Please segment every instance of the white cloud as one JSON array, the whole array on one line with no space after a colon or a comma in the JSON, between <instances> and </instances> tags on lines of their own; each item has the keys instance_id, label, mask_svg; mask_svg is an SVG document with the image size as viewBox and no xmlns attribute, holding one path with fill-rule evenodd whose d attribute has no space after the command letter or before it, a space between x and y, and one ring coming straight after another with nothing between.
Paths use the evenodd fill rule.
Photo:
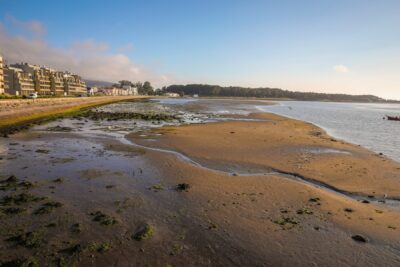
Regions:
<instances>
[{"instance_id":1,"label":"white cloud","mask_svg":"<svg viewBox=\"0 0 400 267\"><path fill-rule=\"evenodd\" d=\"M50 45L44 38L46 31L45 27L39 22L23 22L19 21L13 17L9 16L5 19L25 29L30 33L22 35L15 35L8 32L5 25L0 22L0 52L9 64L19 62L28 62L34 64L47 66L55 69L69 71L76 73L85 78L98 80L115 82L119 80L143 81L148 80L157 87L162 86L172 81L171 77L164 74L159 74L154 71L146 69L145 67L134 62L122 52L112 53L109 44L102 42L98 42L92 39L75 42L67 48L57 48Z\"/></svg>"},{"instance_id":2,"label":"white cloud","mask_svg":"<svg viewBox=\"0 0 400 267\"><path fill-rule=\"evenodd\" d=\"M17 28L22 31L30 34L34 37L41 37L47 34L47 30L45 26L40 22L35 20L25 22L17 20L16 18L10 15L6 15L5 17L5 21L12 26Z\"/></svg>"},{"instance_id":3,"label":"white cloud","mask_svg":"<svg viewBox=\"0 0 400 267\"><path fill-rule=\"evenodd\" d=\"M349 72L349 68L347 66L340 64L341 65L337 65L333 67L333 70L338 73L347 73Z\"/></svg>"}]
</instances>

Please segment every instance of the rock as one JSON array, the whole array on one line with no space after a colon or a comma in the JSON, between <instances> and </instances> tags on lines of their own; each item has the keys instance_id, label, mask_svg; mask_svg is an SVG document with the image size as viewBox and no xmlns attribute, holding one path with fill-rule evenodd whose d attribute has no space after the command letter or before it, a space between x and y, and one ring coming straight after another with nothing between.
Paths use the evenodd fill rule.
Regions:
<instances>
[{"instance_id":1,"label":"rock","mask_svg":"<svg viewBox=\"0 0 400 267\"><path fill-rule=\"evenodd\" d=\"M189 184L185 183L181 183L177 185L177 190L180 191L188 191L191 187Z\"/></svg>"},{"instance_id":2,"label":"rock","mask_svg":"<svg viewBox=\"0 0 400 267\"><path fill-rule=\"evenodd\" d=\"M357 242L364 243L368 242L368 239L362 236L362 235L356 234L358 235L354 235L353 234L352 239Z\"/></svg>"}]
</instances>

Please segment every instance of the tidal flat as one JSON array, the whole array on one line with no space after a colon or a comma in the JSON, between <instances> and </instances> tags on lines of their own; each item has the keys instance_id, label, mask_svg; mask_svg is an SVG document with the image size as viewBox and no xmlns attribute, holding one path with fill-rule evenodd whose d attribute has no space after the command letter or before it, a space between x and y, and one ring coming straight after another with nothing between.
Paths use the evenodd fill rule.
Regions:
<instances>
[{"instance_id":1,"label":"tidal flat","mask_svg":"<svg viewBox=\"0 0 400 267\"><path fill-rule=\"evenodd\" d=\"M122 102L96 107L75 116L51 121L0 139L0 266L96 266L394 266L399 266L400 231L400 164L384 156L327 135L325 131L311 124L259 111L256 106L272 104L266 101L221 99L156 99Z\"/></svg>"}]
</instances>

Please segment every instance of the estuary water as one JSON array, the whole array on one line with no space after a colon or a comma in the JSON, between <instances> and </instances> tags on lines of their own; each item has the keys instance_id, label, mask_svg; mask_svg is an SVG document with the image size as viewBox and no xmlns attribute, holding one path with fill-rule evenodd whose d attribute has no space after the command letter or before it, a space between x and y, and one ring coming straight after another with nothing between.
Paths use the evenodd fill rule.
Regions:
<instances>
[{"instance_id":1,"label":"estuary water","mask_svg":"<svg viewBox=\"0 0 400 267\"><path fill-rule=\"evenodd\" d=\"M327 131L329 135L367 148L375 152L383 154L397 161L400 161L400 122L384 120L385 115L400 116L400 104L382 104L348 103L316 102L302 101L276 101L277 105L267 106L263 105L255 106L259 111L275 113L280 115L313 123Z\"/></svg>"}]
</instances>

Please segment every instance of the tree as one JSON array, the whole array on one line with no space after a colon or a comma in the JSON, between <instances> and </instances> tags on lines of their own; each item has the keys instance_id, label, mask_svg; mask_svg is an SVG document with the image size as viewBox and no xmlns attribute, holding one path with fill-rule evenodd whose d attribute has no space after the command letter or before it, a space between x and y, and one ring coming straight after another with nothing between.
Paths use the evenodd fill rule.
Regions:
<instances>
[{"instance_id":1,"label":"tree","mask_svg":"<svg viewBox=\"0 0 400 267\"><path fill-rule=\"evenodd\" d=\"M152 87L150 82L149 81L145 81L139 90L139 87L138 89L140 94L145 95L153 94L153 87Z\"/></svg>"}]
</instances>

